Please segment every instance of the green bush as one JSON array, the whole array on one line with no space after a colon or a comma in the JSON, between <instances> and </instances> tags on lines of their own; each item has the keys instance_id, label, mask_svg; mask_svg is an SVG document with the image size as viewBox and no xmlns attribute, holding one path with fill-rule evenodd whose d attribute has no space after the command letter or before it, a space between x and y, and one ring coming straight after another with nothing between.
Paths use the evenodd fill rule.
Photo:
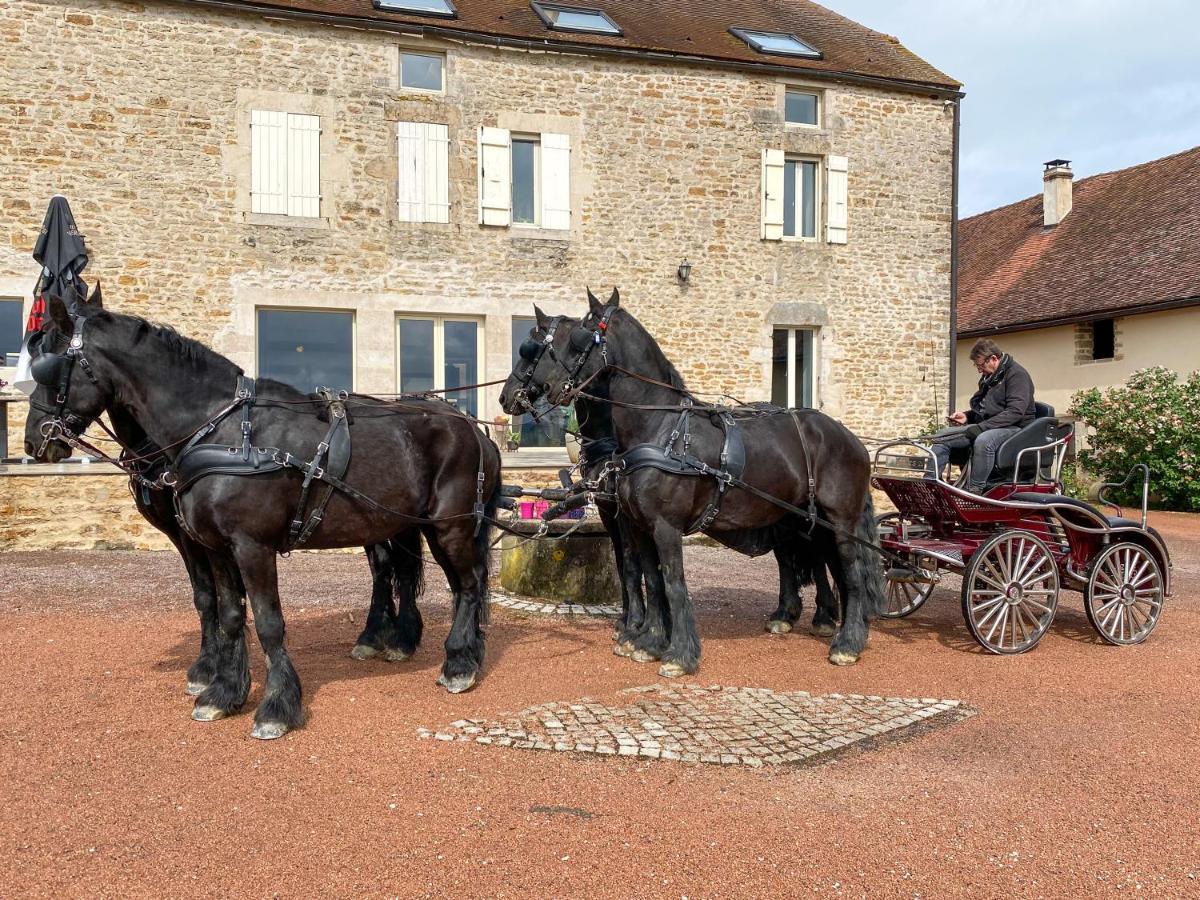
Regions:
<instances>
[{"instance_id":1,"label":"green bush","mask_svg":"<svg viewBox=\"0 0 1200 900\"><path fill-rule=\"evenodd\" d=\"M1200 370L1183 380L1174 372L1161 366L1135 371L1123 385L1105 390L1091 389L1074 394L1070 411L1087 425L1090 448L1079 452L1080 461L1085 469L1106 481L1122 481L1133 465L1144 462L1151 471L1151 495L1158 504L1170 509L1200 511ZM1141 503L1139 484L1121 498L1125 503Z\"/></svg>"}]
</instances>

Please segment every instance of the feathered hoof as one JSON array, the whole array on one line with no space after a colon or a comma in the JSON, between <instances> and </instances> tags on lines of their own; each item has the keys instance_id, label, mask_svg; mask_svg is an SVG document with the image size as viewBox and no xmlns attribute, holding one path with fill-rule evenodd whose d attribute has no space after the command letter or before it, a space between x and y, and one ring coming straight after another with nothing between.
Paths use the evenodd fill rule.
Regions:
<instances>
[{"instance_id":1,"label":"feathered hoof","mask_svg":"<svg viewBox=\"0 0 1200 900\"><path fill-rule=\"evenodd\" d=\"M204 692L208 688L208 684L191 681L187 681L186 691L187 695L196 696Z\"/></svg>"},{"instance_id":2,"label":"feathered hoof","mask_svg":"<svg viewBox=\"0 0 1200 900\"><path fill-rule=\"evenodd\" d=\"M360 660L367 660L372 659L378 656L380 651L377 649L368 645L358 644L352 650L350 654L353 659Z\"/></svg>"},{"instance_id":3,"label":"feathered hoof","mask_svg":"<svg viewBox=\"0 0 1200 900\"><path fill-rule=\"evenodd\" d=\"M816 636L821 637L832 637L836 632L836 625L824 623L822 624L813 624L811 627L811 633Z\"/></svg>"},{"instance_id":4,"label":"feathered hoof","mask_svg":"<svg viewBox=\"0 0 1200 900\"><path fill-rule=\"evenodd\" d=\"M397 648L388 648L383 655L384 659L388 662L401 662L410 658L412 654Z\"/></svg>"},{"instance_id":5,"label":"feathered hoof","mask_svg":"<svg viewBox=\"0 0 1200 900\"><path fill-rule=\"evenodd\" d=\"M200 722L210 722L219 720L229 716L226 711L214 706L194 706L192 713L193 720Z\"/></svg>"},{"instance_id":6,"label":"feathered hoof","mask_svg":"<svg viewBox=\"0 0 1200 900\"><path fill-rule=\"evenodd\" d=\"M289 726L281 722L256 722L251 731L251 737L260 740L273 740L281 737L288 732Z\"/></svg>"},{"instance_id":7,"label":"feathered hoof","mask_svg":"<svg viewBox=\"0 0 1200 900\"><path fill-rule=\"evenodd\" d=\"M681 677L689 674L686 668L680 663L673 661L669 661L662 664L657 673L662 677L673 678Z\"/></svg>"},{"instance_id":8,"label":"feathered hoof","mask_svg":"<svg viewBox=\"0 0 1200 900\"><path fill-rule=\"evenodd\" d=\"M644 649L636 649L630 654L630 658L635 662L642 663L657 661L661 658L659 655Z\"/></svg>"},{"instance_id":9,"label":"feathered hoof","mask_svg":"<svg viewBox=\"0 0 1200 900\"><path fill-rule=\"evenodd\" d=\"M829 655L829 661L833 664L839 666L846 666L853 665L859 661L859 655L846 651L839 650L837 651L831 651Z\"/></svg>"},{"instance_id":10,"label":"feathered hoof","mask_svg":"<svg viewBox=\"0 0 1200 900\"><path fill-rule=\"evenodd\" d=\"M793 629L792 625L786 621L778 620L770 620L766 625L766 631L773 634L785 634L790 633Z\"/></svg>"},{"instance_id":11,"label":"feathered hoof","mask_svg":"<svg viewBox=\"0 0 1200 900\"><path fill-rule=\"evenodd\" d=\"M457 694L465 692L469 690L475 685L476 679L475 672L456 676L448 677L444 674L440 675L437 680L437 684L442 685L450 694Z\"/></svg>"},{"instance_id":12,"label":"feathered hoof","mask_svg":"<svg viewBox=\"0 0 1200 900\"><path fill-rule=\"evenodd\" d=\"M614 645L613 654L619 657L629 658L634 655L635 649L630 642L622 642Z\"/></svg>"}]
</instances>

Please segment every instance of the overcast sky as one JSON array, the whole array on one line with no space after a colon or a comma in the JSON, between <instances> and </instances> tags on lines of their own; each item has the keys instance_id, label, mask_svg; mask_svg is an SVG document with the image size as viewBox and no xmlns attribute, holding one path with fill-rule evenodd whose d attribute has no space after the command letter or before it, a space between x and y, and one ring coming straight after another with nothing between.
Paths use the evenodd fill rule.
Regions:
<instances>
[{"instance_id":1,"label":"overcast sky","mask_svg":"<svg viewBox=\"0 0 1200 900\"><path fill-rule=\"evenodd\" d=\"M1200 2L1196 0L835 0L817 0L825 6L872 29L896 36L911 51L964 84L960 213L962 218L1040 193L1042 162L1056 158L1070 159L1077 178L1127 167L1200 145Z\"/></svg>"}]
</instances>

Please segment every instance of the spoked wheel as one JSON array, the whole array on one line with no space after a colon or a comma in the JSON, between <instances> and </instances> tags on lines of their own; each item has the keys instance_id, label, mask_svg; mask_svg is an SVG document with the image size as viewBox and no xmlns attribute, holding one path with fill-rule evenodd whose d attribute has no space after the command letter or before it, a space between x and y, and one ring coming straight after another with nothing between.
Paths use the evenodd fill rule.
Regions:
<instances>
[{"instance_id":1,"label":"spoked wheel","mask_svg":"<svg viewBox=\"0 0 1200 900\"><path fill-rule=\"evenodd\" d=\"M1033 648L1048 629L1055 615L1059 591L1059 581L1056 563L1046 545L1036 537L1026 532L1008 531L995 536L976 551L963 574L962 608L965 619L974 637L988 651L998 654L1018 654Z\"/></svg>"},{"instance_id":2,"label":"spoked wheel","mask_svg":"<svg viewBox=\"0 0 1200 900\"><path fill-rule=\"evenodd\" d=\"M895 619L904 618L918 610L930 596L935 585L931 582L903 581L888 577L888 572L893 568L893 562L890 558L881 556L886 585L884 609L879 613L882 618ZM877 526L882 534L894 528L899 519L897 513L889 513L877 517Z\"/></svg>"},{"instance_id":3,"label":"spoked wheel","mask_svg":"<svg viewBox=\"0 0 1200 900\"><path fill-rule=\"evenodd\" d=\"M1157 624L1163 604L1163 579L1160 566L1149 550L1138 544L1124 542L1108 546L1094 561L1085 591L1085 607L1089 621L1104 640L1117 645L1137 644L1146 639Z\"/></svg>"}]
</instances>

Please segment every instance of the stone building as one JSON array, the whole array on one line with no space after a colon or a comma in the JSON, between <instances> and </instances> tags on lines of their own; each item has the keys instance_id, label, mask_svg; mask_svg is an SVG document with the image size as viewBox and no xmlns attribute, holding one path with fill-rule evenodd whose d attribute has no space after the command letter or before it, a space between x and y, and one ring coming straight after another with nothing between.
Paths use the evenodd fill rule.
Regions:
<instances>
[{"instance_id":1,"label":"stone building","mask_svg":"<svg viewBox=\"0 0 1200 900\"><path fill-rule=\"evenodd\" d=\"M625 304L656 334L693 389L821 408L867 435L904 433L945 405L949 391L958 85L898 43L806 0L658 3L600 0L575 5L508 0L91 0L9 0L0 10L0 301L22 322L37 271L29 255L47 200L56 192L68 196L91 253L88 281L103 280L107 306L165 322L212 345L251 373L380 393L449 387L505 377L536 302L549 313L581 313L587 285L600 293L619 285ZM0 546L80 545L128 538L126 493L121 478L96 467L15 465L0 475ZM559 434L526 426L510 465L553 463ZM496 387L457 395L456 400L485 419L499 413ZM23 407L11 402L9 456L19 455ZM47 508L87 495L47 533ZM91 472L86 491L68 482L84 470Z\"/></svg>"}]
</instances>

